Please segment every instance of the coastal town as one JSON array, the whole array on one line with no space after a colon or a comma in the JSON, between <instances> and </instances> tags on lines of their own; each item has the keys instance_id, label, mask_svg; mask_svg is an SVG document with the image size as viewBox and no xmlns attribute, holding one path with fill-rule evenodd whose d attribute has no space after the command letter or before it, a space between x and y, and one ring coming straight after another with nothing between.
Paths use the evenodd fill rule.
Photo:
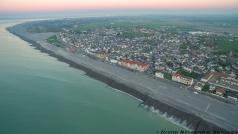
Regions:
<instances>
[{"instance_id":1,"label":"coastal town","mask_svg":"<svg viewBox=\"0 0 238 134\"><path fill-rule=\"evenodd\" d=\"M71 67L75 71L79 70L84 71L80 75L92 78L99 82L103 82L102 86L109 87L129 94L140 100L138 104L143 109L166 117L175 119L179 124L183 124L195 130L216 130L220 129L233 130L237 129L237 109L237 54L237 36L238 32L230 30L233 25L229 23L231 25L224 27L218 27L218 23L215 30L213 24L205 28L205 24L209 25L208 19L202 24L196 25L195 21L188 20L183 18L187 22L186 25L179 20L171 22L172 19L140 17L134 17L133 21L127 17L111 17L109 18L95 18L36 21L19 24L15 26L7 28L8 31L28 42L34 48L55 58L59 61L64 62L67 67ZM75 80L76 83L81 82L80 78ZM81 86L77 86L75 90L80 90Z\"/></svg>"},{"instance_id":2,"label":"coastal town","mask_svg":"<svg viewBox=\"0 0 238 134\"><path fill-rule=\"evenodd\" d=\"M238 0L2 0L0 6L0 105L0 117L1 121L0 134L238 134L238 4Z\"/></svg>"},{"instance_id":3,"label":"coastal town","mask_svg":"<svg viewBox=\"0 0 238 134\"><path fill-rule=\"evenodd\" d=\"M232 43L238 46L238 38L228 33L203 32L199 31L185 32L170 32L166 26L159 29L146 28L142 26L129 28L126 29L112 25L108 27L103 27L87 30L76 31L73 29L66 29L47 39L47 42L63 48L70 52L77 54L78 53L87 55L91 57L96 58L105 62L123 67L133 71L139 71L158 79L167 79L187 86L196 93L200 93L217 98L224 101L235 103L238 101L238 60L237 51L233 50L224 50L218 46L225 45L228 43Z\"/></svg>"}]
</instances>

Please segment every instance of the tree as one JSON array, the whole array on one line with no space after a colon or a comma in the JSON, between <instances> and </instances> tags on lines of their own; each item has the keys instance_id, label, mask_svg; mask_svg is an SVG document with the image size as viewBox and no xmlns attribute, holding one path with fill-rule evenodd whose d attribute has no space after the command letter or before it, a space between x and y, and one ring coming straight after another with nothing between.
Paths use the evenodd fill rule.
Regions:
<instances>
[{"instance_id":1,"label":"tree","mask_svg":"<svg viewBox=\"0 0 238 134\"><path fill-rule=\"evenodd\" d=\"M166 72L165 74L164 72L164 78L170 80L172 80L172 75L171 74Z\"/></svg>"},{"instance_id":2,"label":"tree","mask_svg":"<svg viewBox=\"0 0 238 134\"><path fill-rule=\"evenodd\" d=\"M207 82L202 89L202 91L207 92L209 90L210 86Z\"/></svg>"}]
</instances>

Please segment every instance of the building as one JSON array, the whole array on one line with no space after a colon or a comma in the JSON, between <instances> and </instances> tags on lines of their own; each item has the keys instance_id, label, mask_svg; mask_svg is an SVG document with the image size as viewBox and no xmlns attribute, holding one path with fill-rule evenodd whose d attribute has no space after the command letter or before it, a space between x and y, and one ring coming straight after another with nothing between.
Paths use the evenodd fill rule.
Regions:
<instances>
[{"instance_id":1,"label":"building","mask_svg":"<svg viewBox=\"0 0 238 134\"><path fill-rule=\"evenodd\" d=\"M155 75L156 77L164 79L164 74L161 72L156 72Z\"/></svg>"},{"instance_id":2,"label":"building","mask_svg":"<svg viewBox=\"0 0 238 134\"><path fill-rule=\"evenodd\" d=\"M220 87L217 87L216 90L216 94L220 96L223 96L225 92L224 88Z\"/></svg>"},{"instance_id":3,"label":"building","mask_svg":"<svg viewBox=\"0 0 238 134\"><path fill-rule=\"evenodd\" d=\"M114 64L117 64L118 62L118 61L114 59L110 59L110 62Z\"/></svg>"},{"instance_id":4,"label":"building","mask_svg":"<svg viewBox=\"0 0 238 134\"><path fill-rule=\"evenodd\" d=\"M209 78L208 83L211 85L221 87L226 89L230 91L238 93L238 80L230 77L229 75L223 73L213 72L211 77Z\"/></svg>"},{"instance_id":5,"label":"building","mask_svg":"<svg viewBox=\"0 0 238 134\"><path fill-rule=\"evenodd\" d=\"M200 80L203 82L207 82L213 77L214 73L212 72L207 74Z\"/></svg>"},{"instance_id":6,"label":"building","mask_svg":"<svg viewBox=\"0 0 238 134\"><path fill-rule=\"evenodd\" d=\"M72 53L76 53L77 51L78 50L74 47L68 47L70 48L66 48L66 50Z\"/></svg>"},{"instance_id":7,"label":"building","mask_svg":"<svg viewBox=\"0 0 238 134\"><path fill-rule=\"evenodd\" d=\"M120 60L118 63L119 65L130 69L135 70L142 72L143 72L149 69L149 64L146 64L138 61L124 60Z\"/></svg>"},{"instance_id":8,"label":"building","mask_svg":"<svg viewBox=\"0 0 238 134\"><path fill-rule=\"evenodd\" d=\"M229 89L233 91L238 92L238 80L230 77L221 77L219 80L219 84L225 86Z\"/></svg>"},{"instance_id":9,"label":"building","mask_svg":"<svg viewBox=\"0 0 238 134\"><path fill-rule=\"evenodd\" d=\"M209 90L210 92L214 92L216 88L216 86L212 85L210 85Z\"/></svg>"},{"instance_id":10,"label":"building","mask_svg":"<svg viewBox=\"0 0 238 134\"><path fill-rule=\"evenodd\" d=\"M107 60L108 59L108 55L104 53L98 53L97 52L96 57L102 60Z\"/></svg>"},{"instance_id":11,"label":"building","mask_svg":"<svg viewBox=\"0 0 238 134\"><path fill-rule=\"evenodd\" d=\"M182 83L186 85L191 86L193 83L193 78L182 76L181 74L177 73L173 73L172 76L172 80L177 82Z\"/></svg>"},{"instance_id":12,"label":"building","mask_svg":"<svg viewBox=\"0 0 238 134\"><path fill-rule=\"evenodd\" d=\"M194 89L201 91L202 89L205 85L205 83L201 82L197 82L194 87Z\"/></svg>"},{"instance_id":13,"label":"building","mask_svg":"<svg viewBox=\"0 0 238 134\"><path fill-rule=\"evenodd\" d=\"M189 67L183 66L182 68L186 71L190 73L194 70L193 69Z\"/></svg>"}]
</instances>

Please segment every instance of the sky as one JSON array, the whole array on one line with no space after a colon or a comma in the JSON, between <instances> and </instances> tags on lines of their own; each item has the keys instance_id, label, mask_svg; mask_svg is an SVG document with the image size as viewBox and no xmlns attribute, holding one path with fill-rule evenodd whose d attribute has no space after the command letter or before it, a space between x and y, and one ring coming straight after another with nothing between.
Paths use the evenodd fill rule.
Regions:
<instances>
[{"instance_id":1,"label":"sky","mask_svg":"<svg viewBox=\"0 0 238 134\"><path fill-rule=\"evenodd\" d=\"M0 12L22 12L45 11L59 11L82 10L107 10L116 9L148 9L169 10L175 10L173 9L180 10L223 10L238 9L238 0L0 0Z\"/></svg>"}]
</instances>

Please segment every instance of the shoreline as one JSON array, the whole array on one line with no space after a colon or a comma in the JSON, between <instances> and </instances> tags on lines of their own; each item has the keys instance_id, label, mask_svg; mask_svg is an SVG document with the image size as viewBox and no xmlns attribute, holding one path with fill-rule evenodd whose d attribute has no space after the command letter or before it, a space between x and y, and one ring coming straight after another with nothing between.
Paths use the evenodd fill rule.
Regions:
<instances>
[{"instance_id":1,"label":"shoreline","mask_svg":"<svg viewBox=\"0 0 238 134\"><path fill-rule=\"evenodd\" d=\"M43 47L42 46L42 45L33 40L27 38L17 33L12 29L6 28L8 29L6 30L15 35L23 40L27 42L36 49L40 50L41 52L49 54L49 56L55 57L59 61L67 63L71 67L84 71L87 76L102 82L106 84L111 87L131 95L143 101L142 102L141 104L146 105L150 107L154 107L154 108L159 110L160 114L167 114L166 118L170 118L171 117L178 121L180 125L181 124L185 121L186 121L186 126L187 126L195 131L200 131L204 130L209 131L215 131L213 130L220 131L225 131L225 129L223 129L212 123L208 122L197 116L193 114L177 109L174 107L160 101L148 95L141 92L136 89L118 81L114 80L109 77L102 74L96 71L79 64L64 57L60 55L59 55L52 51Z\"/></svg>"}]
</instances>

